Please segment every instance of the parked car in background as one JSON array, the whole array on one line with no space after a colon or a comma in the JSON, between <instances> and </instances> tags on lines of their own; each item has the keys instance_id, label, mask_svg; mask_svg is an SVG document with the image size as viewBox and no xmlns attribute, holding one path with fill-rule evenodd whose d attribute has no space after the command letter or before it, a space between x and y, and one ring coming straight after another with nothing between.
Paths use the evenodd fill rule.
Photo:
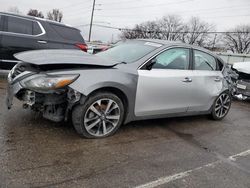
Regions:
<instances>
[{"instance_id":1,"label":"parked car in background","mask_svg":"<svg viewBox=\"0 0 250 188\"><path fill-rule=\"evenodd\" d=\"M0 12L0 69L4 69L9 70L19 61L12 55L19 52L30 50L41 49L79 49L87 52L87 46L79 30L73 27L68 26L64 24L35 17L18 15L7 13Z\"/></svg>"},{"instance_id":2,"label":"parked car in background","mask_svg":"<svg viewBox=\"0 0 250 188\"><path fill-rule=\"evenodd\" d=\"M24 107L29 107L34 110L41 112L45 118L55 121L63 121L72 115L73 124L77 132L81 135L88 138L100 138L114 134L121 124L136 120L193 115L210 114L213 119L220 120L226 116L231 106L231 96L228 88L228 84L223 73L225 66L224 62L217 56L209 51L195 46L161 40L133 40L120 43L109 50L92 55L71 50L37 50L16 54L17 58L22 61L10 71L8 78L9 84L8 88L7 107L11 108L13 96L24 102Z\"/></svg>"},{"instance_id":3,"label":"parked car in background","mask_svg":"<svg viewBox=\"0 0 250 188\"><path fill-rule=\"evenodd\" d=\"M233 64L232 69L238 74L238 78L236 84L236 90L234 94L235 97L242 100L250 99L250 62L238 62Z\"/></svg>"},{"instance_id":4,"label":"parked car in background","mask_svg":"<svg viewBox=\"0 0 250 188\"><path fill-rule=\"evenodd\" d=\"M91 54L95 54L100 52L105 51L113 46L102 44L88 44L88 48L87 52Z\"/></svg>"}]
</instances>

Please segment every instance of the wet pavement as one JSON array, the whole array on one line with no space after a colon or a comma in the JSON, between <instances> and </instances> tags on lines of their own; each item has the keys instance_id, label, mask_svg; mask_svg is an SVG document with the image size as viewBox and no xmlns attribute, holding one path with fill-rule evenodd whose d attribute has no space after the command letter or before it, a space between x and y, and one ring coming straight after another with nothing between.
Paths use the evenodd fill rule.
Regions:
<instances>
[{"instance_id":1,"label":"wet pavement","mask_svg":"<svg viewBox=\"0 0 250 188\"><path fill-rule=\"evenodd\" d=\"M0 187L88 187L154 187L235 187L250 187L250 103L235 101L227 117L221 121L210 120L207 116L178 118L173 118L135 122L122 126L116 135L108 138L93 140L80 138L69 123L53 123L28 110L22 109L21 103L16 100L13 108L9 112L4 105L5 89L6 85L5 81L0 81Z\"/></svg>"}]
</instances>

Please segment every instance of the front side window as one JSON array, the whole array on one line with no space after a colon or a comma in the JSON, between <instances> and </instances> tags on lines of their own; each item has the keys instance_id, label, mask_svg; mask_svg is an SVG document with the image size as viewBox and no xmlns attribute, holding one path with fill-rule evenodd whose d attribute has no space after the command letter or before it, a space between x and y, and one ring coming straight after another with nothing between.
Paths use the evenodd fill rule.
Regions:
<instances>
[{"instance_id":1,"label":"front side window","mask_svg":"<svg viewBox=\"0 0 250 188\"><path fill-rule=\"evenodd\" d=\"M174 69L187 70L189 66L189 49L181 48L173 48L164 52L157 56L154 60L155 62L152 68L155 69Z\"/></svg>"},{"instance_id":2,"label":"front side window","mask_svg":"<svg viewBox=\"0 0 250 188\"><path fill-rule=\"evenodd\" d=\"M216 59L212 56L206 53L196 50L194 50L194 70L205 70L212 71L216 70L216 63L217 65Z\"/></svg>"},{"instance_id":3,"label":"front side window","mask_svg":"<svg viewBox=\"0 0 250 188\"><path fill-rule=\"evenodd\" d=\"M9 32L23 34L27 34L32 35L32 21L30 21L28 20L15 17L9 16L8 18L7 27L7 31Z\"/></svg>"}]
</instances>

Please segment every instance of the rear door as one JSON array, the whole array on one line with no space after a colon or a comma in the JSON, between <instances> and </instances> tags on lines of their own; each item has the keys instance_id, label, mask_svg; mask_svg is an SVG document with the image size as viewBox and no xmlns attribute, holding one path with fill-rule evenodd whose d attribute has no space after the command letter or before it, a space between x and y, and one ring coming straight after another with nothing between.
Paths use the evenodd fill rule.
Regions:
<instances>
[{"instance_id":1,"label":"rear door","mask_svg":"<svg viewBox=\"0 0 250 188\"><path fill-rule=\"evenodd\" d=\"M141 116L162 115L174 113L183 113L187 111L189 104L190 92L190 88L193 82L188 78L193 75L193 71L189 69L190 55L190 50L187 48L171 48L160 54L150 61L156 61L151 70L142 69L138 70L138 74L139 74L136 98L135 112L136 116Z\"/></svg>"},{"instance_id":2,"label":"rear door","mask_svg":"<svg viewBox=\"0 0 250 188\"><path fill-rule=\"evenodd\" d=\"M11 69L18 61L12 56L16 53L25 51L30 50L38 49L39 47L38 40L39 42L39 36L44 34L44 30L43 32L40 28L40 32L38 29L35 33L35 28L40 27L38 23L38 22L28 19L16 16L11 16L7 15L9 16L5 16L4 29L2 40L1 45L2 43L2 61L1 68L6 69Z\"/></svg>"},{"instance_id":3,"label":"rear door","mask_svg":"<svg viewBox=\"0 0 250 188\"><path fill-rule=\"evenodd\" d=\"M193 82L192 88L192 92L190 100L190 104L191 104L188 109L188 111L192 112L196 111L205 111L209 110L213 103L216 97L222 92L223 88L223 75L218 64L218 62L216 58L209 54L199 50L193 50L193 73L194 73L191 78Z\"/></svg>"}]
</instances>

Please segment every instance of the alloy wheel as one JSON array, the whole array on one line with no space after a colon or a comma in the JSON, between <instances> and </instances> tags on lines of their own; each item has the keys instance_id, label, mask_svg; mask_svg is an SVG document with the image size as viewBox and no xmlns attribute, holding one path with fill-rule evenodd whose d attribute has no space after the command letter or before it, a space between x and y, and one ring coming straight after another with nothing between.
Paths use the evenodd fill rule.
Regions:
<instances>
[{"instance_id":1,"label":"alloy wheel","mask_svg":"<svg viewBox=\"0 0 250 188\"><path fill-rule=\"evenodd\" d=\"M91 104L89 108L87 110L85 114L84 120L84 124L86 131L90 134L94 136L100 137L104 136L108 134L114 130L118 124L121 117L120 107L119 106L114 100L106 98L102 99L100 99Z\"/></svg>"},{"instance_id":2,"label":"alloy wheel","mask_svg":"<svg viewBox=\"0 0 250 188\"><path fill-rule=\"evenodd\" d=\"M231 99L229 95L230 94L224 93L220 95L216 101L215 106L215 115L219 118L221 118L225 116L228 112L230 108L231 103Z\"/></svg>"}]
</instances>

